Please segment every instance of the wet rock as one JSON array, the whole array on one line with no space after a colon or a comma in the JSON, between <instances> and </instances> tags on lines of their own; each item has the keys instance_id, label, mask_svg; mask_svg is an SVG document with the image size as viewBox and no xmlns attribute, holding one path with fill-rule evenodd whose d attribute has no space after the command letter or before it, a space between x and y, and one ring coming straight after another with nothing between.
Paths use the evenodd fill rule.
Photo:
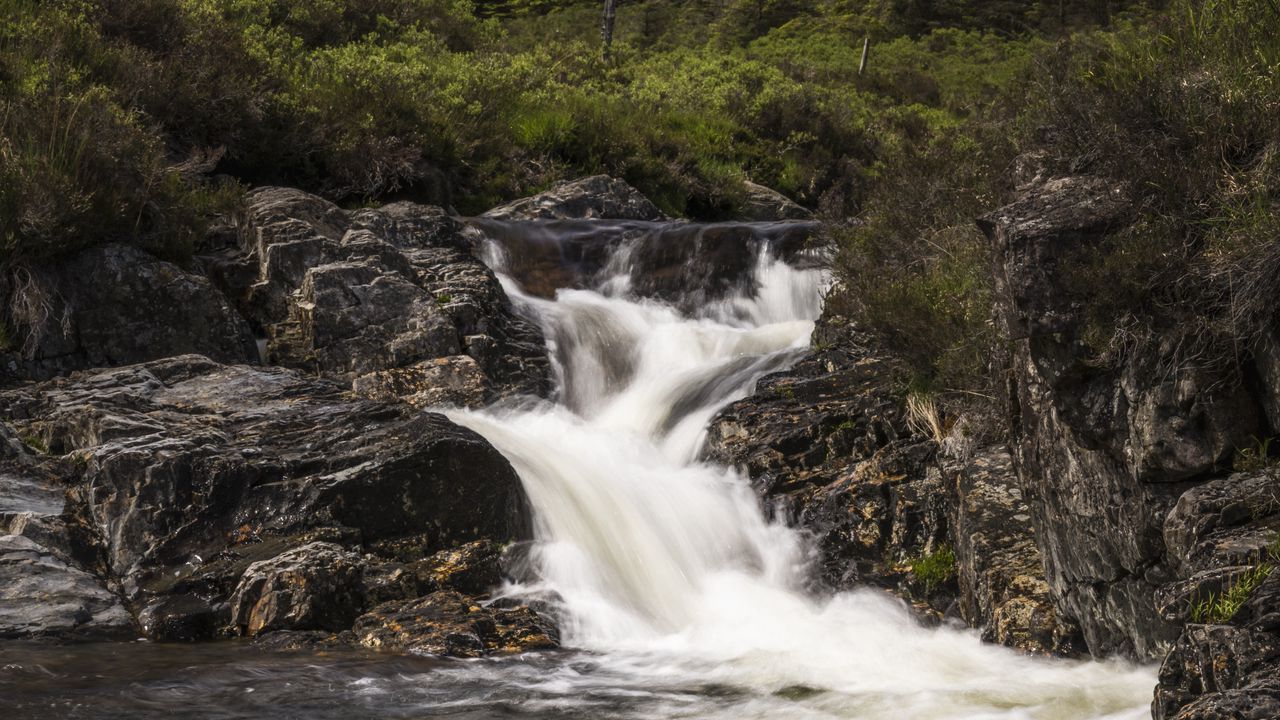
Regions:
<instances>
[{"instance_id":1,"label":"wet rock","mask_svg":"<svg viewBox=\"0 0 1280 720\"><path fill-rule=\"evenodd\" d=\"M637 190L623 181L602 175L598 175L559 184L544 193L512 202L488 211L484 217L502 220L598 219L614 219L656 221L666 219L665 215Z\"/></svg>"},{"instance_id":2,"label":"wet rock","mask_svg":"<svg viewBox=\"0 0 1280 720\"><path fill-rule=\"evenodd\" d=\"M1092 653L1160 657L1178 634L1178 626L1156 612L1155 591L1177 578L1178 568L1167 565L1163 519L1188 485L1216 472L1258 427L1259 413L1243 384L1231 380L1226 369L1178 361L1179 329L1155 345L1155 351L1132 356L1117 367L1099 367L1078 344L1079 309L1088 296L1074 288L1064 268L1087 254L1133 215L1124 189L1101 178L1077 177L1044 180L1023 189L1020 199L979 221L994 248L997 322L1013 342L1008 364L1013 373L1008 402L1015 467L1029 504L1051 591L1063 616L1079 623Z\"/></svg>"},{"instance_id":3,"label":"wet rock","mask_svg":"<svg viewBox=\"0 0 1280 720\"><path fill-rule=\"evenodd\" d=\"M134 634L132 619L117 596L80 564L78 544L64 517L66 491L56 474L47 467L49 461L33 454L10 427L0 422L0 638L43 637L86 639L128 637Z\"/></svg>"},{"instance_id":4,"label":"wet rock","mask_svg":"<svg viewBox=\"0 0 1280 720\"><path fill-rule=\"evenodd\" d=\"M267 335L266 352L269 362L334 376L381 397L396 388L404 388L419 405L433 398L474 394L477 378L430 371L434 360L465 356L474 361L485 401L513 393L543 394L549 390L549 372L540 330L516 314L495 276L476 258L460 224L437 208L406 203L346 212L315 196L289 188L262 188L250 194L239 255L210 259L209 264L223 269L224 287L242 310ZM234 269L250 263L258 269L247 287L247 274ZM437 380L445 384L437 390L426 385Z\"/></svg>"},{"instance_id":5,"label":"wet rock","mask_svg":"<svg viewBox=\"0 0 1280 720\"><path fill-rule=\"evenodd\" d=\"M25 299L5 298L15 312L25 303L41 304L47 312L41 317L15 316L18 323L38 322L38 340L26 356L9 352L7 362L0 362L0 382L22 379L45 379L79 369L129 364L178 354L199 353L226 362L248 362L256 359L257 353L250 327L208 279L131 246L111 244L86 250L64 262L32 271L29 284L21 290Z\"/></svg>"},{"instance_id":6,"label":"wet rock","mask_svg":"<svg viewBox=\"0 0 1280 720\"><path fill-rule=\"evenodd\" d=\"M891 389L892 363L871 350L869 340L850 329L841 319L829 316L821 321L814 340L822 347L789 370L763 379L754 395L725 408L710 424L705 453L708 458L744 469L764 504L815 536L822 579L829 587L845 588L868 583L899 590L910 597L907 559L932 551L945 541L946 518L936 478L928 475L933 448L911 435L900 401Z\"/></svg>"},{"instance_id":7,"label":"wet rock","mask_svg":"<svg viewBox=\"0 0 1280 720\"><path fill-rule=\"evenodd\" d=\"M272 559L255 563L247 567L231 600L232 622L250 636L274 630L322 630L339 631L349 627L364 605L363 564L359 555L329 543L316 542L292 549Z\"/></svg>"},{"instance_id":8,"label":"wet rock","mask_svg":"<svg viewBox=\"0 0 1280 720\"><path fill-rule=\"evenodd\" d=\"M131 599L192 592L212 602L228 598L245 566L318 539L344 545L419 536L431 553L480 538L504 541L528 536L527 516L520 482L506 460L483 439L438 415L419 412L406 405L356 399L332 382L283 369L224 366L199 356L182 357L82 375L0 393L0 417L38 435L53 452L74 454L81 466L72 501L101 542L105 565Z\"/></svg>"},{"instance_id":9,"label":"wet rock","mask_svg":"<svg viewBox=\"0 0 1280 720\"><path fill-rule=\"evenodd\" d=\"M496 609L483 607L457 592L441 591L418 599L384 603L358 619L353 630L358 642L366 647L456 657L480 657L488 654L550 649L559 646L558 632L550 622L526 607Z\"/></svg>"},{"instance_id":10,"label":"wet rock","mask_svg":"<svg viewBox=\"0 0 1280 720\"><path fill-rule=\"evenodd\" d=\"M137 614L138 623L146 637L157 642L191 642L213 638L218 627L218 615L210 604L198 596L189 594L159 597L148 604Z\"/></svg>"},{"instance_id":11,"label":"wet rock","mask_svg":"<svg viewBox=\"0 0 1280 720\"><path fill-rule=\"evenodd\" d=\"M812 220L812 213L776 190L748 181L743 183L745 194L745 198L740 210L740 220L755 221Z\"/></svg>"},{"instance_id":12,"label":"wet rock","mask_svg":"<svg viewBox=\"0 0 1280 720\"><path fill-rule=\"evenodd\" d=\"M0 638L47 637L83 639L125 638L134 634L133 619L115 595L105 589L96 577L61 560L45 547L26 537L15 535L0 536Z\"/></svg>"},{"instance_id":13,"label":"wet rock","mask_svg":"<svg viewBox=\"0 0 1280 720\"><path fill-rule=\"evenodd\" d=\"M1024 499L1007 448L992 445L963 460L948 459L942 466L948 484L950 532L957 560L961 616L970 624L983 629L983 639L1042 655L1073 655L1084 649L1078 628L1058 615L1043 574L1042 561L1034 541L1030 510Z\"/></svg>"},{"instance_id":14,"label":"wet rock","mask_svg":"<svg viewBox=\"0 0 1280 720\"><path fill-rule=\"evenodd\" d=\"M473 596L486 594L498 586L503 578L500 547L493 542L481 540L458 547L438 552L420 564L418 572L432 583L437 588L454 590Z\"/></svg>"},{"instance_id":15,"label":"wet rock","mask_svg":"<svg viewBox=\"0 0 1280 720\"><path fill-rule=\"evenodd\" d=\"M358 394L374 400L389 400L398 399L423 409L446 406L479 407L484 405L486 397L486 378L476 361L468 356L458 355L428 360L406 367L375 372L354 379L353 390Z\"/></svg>"}]
</instances>

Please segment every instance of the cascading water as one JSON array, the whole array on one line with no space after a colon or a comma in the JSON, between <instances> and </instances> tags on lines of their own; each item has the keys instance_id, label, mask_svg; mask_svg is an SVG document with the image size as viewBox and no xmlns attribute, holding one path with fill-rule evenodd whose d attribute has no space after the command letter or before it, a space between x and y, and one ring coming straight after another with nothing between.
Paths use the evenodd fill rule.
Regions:
<instances>
[{"instance_id":1,"label":"cascading water","mask_svg":"<svg viewBox=\"0 0 1280 720\"><path fill-rule=\"evenodd\" d=\"M552 298L531 296L512 277L502 277L510 296L543 326L558 375L558 403L533 407L451 412L452 419L481 433L509 458L522 478L534 509L538 542L533 553L534 578L506 589L510 595L552 598L562 617L566 644L594 653L592 673L558 672L532 687L562 686L569 695L649 693L655 688L690 689L678 704L653 699L619 717L1144 718L1154 680L1150 671L1114 663L1079 663L1030 659L980 642L973 632L920 627L900 603L869 590L816 600L803 594L805 549L797 533L765 519L744 479L729 469L696 460L707 424L717 409L749 393L760 376L789 365L805 347L820 309L826 273L817 269L796 269L761 251L745 287L685 314L670 304L630 296L630 274L615 255L592 280L595 289L562 289ZM507 269L500 243L489 254L497 272Z\"/></svg>"},{"instance_id":2,"label":"cascading water","mask_svg":"<svg viewBox=\"0 0 1280 720\"><path fill-rule=\"evenodd\" d=\"M513 299L544 327L557 376L556 400L449 414L487 437L518 469L535 510L537 541L529 555L531 574L504 593L546 601L560 612L566 650L460 661L335 649L322 653L252 653L230 644L91 643L70 653L54 645L6 645L0 661L0 694L13 717L200 718L415 718L446 715L455 720L713 718L1075 719L1145 717L1155 678L1151 670L1119 664L1037 660L980 642L974 631L922 628L902 604L872 590L814 599L804 593L806 549L798 534L766 519L742 476L697 460L705 428L717 409L749 392L761 376L785 367L803 354L820 308L825 277L804 248L804 226L693 225L589 221L519 224L477 220L473 225L489 239L491 266L511 273L503 281ZM751 251L766 240L789 261Z\"/></svg>"}]
</instances>

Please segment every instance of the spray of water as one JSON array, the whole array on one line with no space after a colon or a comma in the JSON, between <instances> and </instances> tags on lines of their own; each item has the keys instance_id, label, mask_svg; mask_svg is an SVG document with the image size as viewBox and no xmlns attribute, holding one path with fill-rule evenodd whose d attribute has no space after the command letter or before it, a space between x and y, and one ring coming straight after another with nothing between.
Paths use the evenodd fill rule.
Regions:
<instances>
[{"instance_id":1,"label":"spray of water","mask_svg":"<svg viewBox=\"0 0 1280 720\"><path fill-rule=\"evenodd\" d=\"M706 426L717 409L750 393L761 375L789 366L807 346L827 279L822 270L798 270L761 252L750 287L689 314L627 294L628 283L607 277L593 290L560 290L552 300L530 297L510 277L503 280L513 299L543 325L558 377L558 403L533 408L451 412L452 418L484 435L514 464L534 508L537 541L530 580L506 589L510 595L553 598L561 613L566 644L594 652L603 670L587 675L557 673L530 683L562 685L577 693L630 691L659 686L733 689L734 701L679 706L679 717L766 717L808 717L905 718L1137 718L1145 716L1154 679L1150 670L1118 664L1037 660L982 643L971 631L921 628L901 603L869 590L816 600L803 593L806 551L798 533L766 519L743 478L731 469L697 461ZM656 701L645 713L657 718L677 711ZM502 270L502 252L492 249L489 259Z\"/></svg>"}]
</instances>

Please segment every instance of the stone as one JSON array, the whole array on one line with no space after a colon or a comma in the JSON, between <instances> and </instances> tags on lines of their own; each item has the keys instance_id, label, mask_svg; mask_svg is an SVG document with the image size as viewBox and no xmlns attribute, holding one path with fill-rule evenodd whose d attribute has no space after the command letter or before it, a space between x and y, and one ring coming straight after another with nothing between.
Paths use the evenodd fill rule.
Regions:
<instances>
[{"instance_id":1,"label":"stone","mask_svg":"<svg viewBox=\"0 0 1280 720\"><path fill-rule=\"evenodd\" d=\"M1043 574L1042 560L1036 546L1029 508L1024 500L1008 449L996 444L979 450L967 459L949 459L942 464L950 498L948 517L958 571L960 614L971 626L983 628L983 639L1042 655L1071 656L1085 649L1077 627L1059 616Z\"/></svg>"},{"instance_id":2,"label":"stone","mask_svg":"<svg viewBox=\"0 0 1280 720\"><path fill-rule=\"evenodd\" d=\"M254 563L246 569L231 599L231 621L249 637L276 630L326 630L336 632L348 629L364 607L363 562L359 555L332 543L314 542L290 550L269 560Z\"/></svg>"},{"instance_id":3,"label":"stone","mask_svg":"<svg viewBox=\"0 0 1280 720\"><path fill-rule=\"evenodd\" d=\"M77 639L123 639L134 634L133 619L115 595L104 588L96 577L61 560L45 547L26 537L15 535L2 535L0 539L0 639L42 637Z\"/></svg>"},{"instance_id":4,"label":"stone","mask_svg":"<svg viewBox=\"0 0 1280 720\"><path fill-rule=\"evenodd\" d=\"M467 356L476 364L485 402L513 394L545 395L550 389L549 368L540 329L517 314L495 276L477 257L462 225L438 208L403 202L346 212L320 198L294 189L269 187L255 190L249 196L238 254L210 257L208 265L224 269L218 276L239 309L265 333L267 361L334 377L384 398L389 388L404 387L419 405L473 391L474 376L461 381L449 373L428 373L432 361ZM444 383L438 390L426 384L437 380ZM257 267L252 275L239 269L247 266Z\"/></svg>"},{"instance_id":5,"label":"stone","mask_svg":"<svg viewBox=\"0 0 1280 720\"><path fill-rule=\"evenodd\" d=\"M481 437L436 414L420 412L407 405L354 398L338 384L285 369L221 365L201 356L183 356L0 392L0 418L38 436L55 453L78 457L78 480L71 490L71 506L101 546L102 561L128 597L140 601L162 594L196 594L213 603L228 599L245 567L316 539L345 545L418 537L429 554L483 537L502 542L529 537L528 511L519 479L507 461Z\"/></svg>"},{"instance_id":6,"label":"stone","mask_svg":"<svg viewBox=\"0 0 1280 720\"><path fill-rule=\"evenodd\" d=\"M484 406L487 395L485 375L473 358L464 354L427 360L405 367L373 372L353 380L353 390L361 396L376 400L400 400L422 409L449 406L476 408Z\"/></svg>"},{"instance_id":7,"label":"stone","mask_svg":"<svg viewBox=\"0 0 1280 720\"><path fill-rule=\"evenodd\" d=\"M357 620L353 632L358 642L365 647L414 653L469 658L492 654L551 649L559 646L558 630L550 622L527 607L503 608L487 608L454 591L440 591L415 600L389 602L378 606Z\"/></svg>"},{"instance_id":8,"label":"stone","mask_svg":"<svg viewBox=\"0 0 1280 720\"><path fill-rule=\"evenodd\" d=\"M193 593L159 597L147 604L138 614L138 624L147 638L159 642L193 642L213 638L218 628L218 615L208 602Z\"/></svg>"},{"instance_id":9,"label":"stone","mask_svg":"<svg viewBox=\"0 0 1280 720\"><path fill-rule=\"evenodd\" d=\"M0 363L0 382L26 379L45 379L79 369L123 365L181 354L198 353L226 362L249 362L258 359L251 328L207 278L155 257L138 248L120 244L109 244L88 249L62 262L33 271L29 287L21 291L34 302L42 298L49 312L37 334L39 339L25 356L11 353L10 363Z\"/></svg>"},{"instance_id":10,"label":"stone","mask_svg":"<svg viewBox=\"0 0 1280 720\"><path fill-rule=\"evenodd\" d=\"M598 175L559 184L544 193L514 201L485 212L484 217L500 220L603 219L656 221L665 220L666 216L650 201L624 181L603 175Z\"/></svg>"},{"instance_id":11,"label":"stone","mask_svg":"<svg viewBox=\"0 0 1280 720\"><path fill-rule=\"evenodd\" d=\"M749 181L744 181L743 185L745 197L739 211L739 218L743 220L762 222L794 220L811 220L813 216L811 212L796 203L778 191Z\"/></svg>"}]
</instances>

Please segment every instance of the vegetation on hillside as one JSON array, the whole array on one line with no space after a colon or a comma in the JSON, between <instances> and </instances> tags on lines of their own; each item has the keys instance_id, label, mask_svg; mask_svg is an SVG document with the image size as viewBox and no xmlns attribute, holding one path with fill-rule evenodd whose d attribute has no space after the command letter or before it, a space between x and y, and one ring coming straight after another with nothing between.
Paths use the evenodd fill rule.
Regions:
<instances>
[{"instance_id":1,"label":"vegetation on hillside","mask_svg":"<svg viewBox=\"0 0 1280 720\"><path fill-rule=\"evenodd\" d=\"M1112 176L1134 188L1142 215L1131 229L1072 269L1090 310L1088 341L1104 364L1134 350L1162 326L1188 326L1189 351L1251 342L1269 315L1280 266L1276 204L1280 185L1280 13L1274 0L983 2L976 0L637 0L622 4L610 59L600 51L599 2L576 0L0 0L0 275L107 240L132 242L178 260L193 252L209 220L233 206L244 187L268 183L292 184L350 204L407 197L474 212L575 176L604 172L625 178L670 213L713 219L734 214L746 178L774 187L833 220L842 290L831 300L908 362L910 393L937 398L941 410L989 394L992 329L985 245L972 219L1003 201L1012 158L1037 148L1051 165ZM863 38L872 41L869 68L858 73Z\"/></svg>"}]
</instances>

